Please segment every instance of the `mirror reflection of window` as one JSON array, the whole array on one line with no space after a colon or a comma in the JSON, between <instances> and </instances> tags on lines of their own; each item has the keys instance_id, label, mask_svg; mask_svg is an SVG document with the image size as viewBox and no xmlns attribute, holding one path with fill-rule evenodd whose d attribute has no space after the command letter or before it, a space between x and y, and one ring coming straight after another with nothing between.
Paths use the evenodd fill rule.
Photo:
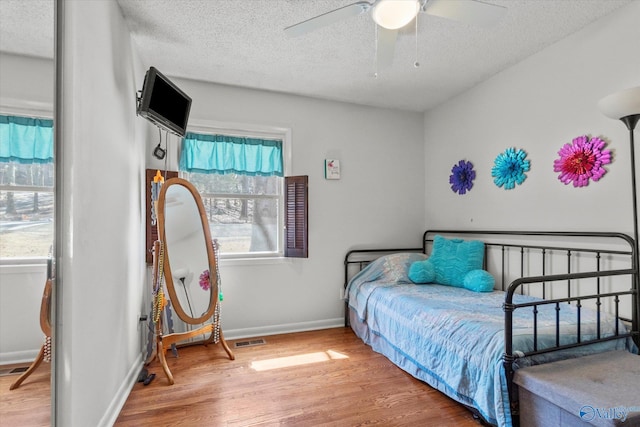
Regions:
<instances>
[{"instance_id":1,"label":"mirror reflection of window","mask_svg":"<svg viewBox=\"0 0 640 427\"><path fill-rule=\"evenodd\" d=\"M18 258L47 257L53 244L54 173L55 169L53 161L53 120L44 118L4 115L0 115L0 258Z\"/></svg>"}]
</instances>

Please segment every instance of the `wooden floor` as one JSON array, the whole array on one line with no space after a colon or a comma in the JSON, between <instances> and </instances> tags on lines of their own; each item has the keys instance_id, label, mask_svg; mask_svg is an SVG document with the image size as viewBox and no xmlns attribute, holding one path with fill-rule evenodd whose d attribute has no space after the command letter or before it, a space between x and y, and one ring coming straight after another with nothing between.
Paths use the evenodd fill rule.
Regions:
<instances>
[{"instance_id":1,"label":"wooden floor","mask_svg":"<svg viewBox=\"0 0 640 427\"><path fill-rule=\"evenodd\" d=\"M267 345L233 349L237 359L230 361L220 345L187 347L179 350L179 358L174 358L168 352L168 360L176 383L170 386L156 360L147 367L156 377L150 385L136 384L117 420L115 426L247 426L270 425L305 426L352 426L367 425L396 426L481 426L467 409L396 367L383 356L373 351L345 327L325 330L264 337ZM9 387L18 375L0 376L0 426L22 426L37 427L50 425L50 364L44 363L17 389L10 392Z\"/></svg>"},{"instance_id":2,"label":"wooden floor","mask_svg":"<svg viewBox=\"0 0 640 427\"><path fill-rule=\"evenodd\" d=\"M467 409L396 367L383 356L374 352L347 328L325 330L265 337L266 345L234 349L236 360L230 361L220 345L181 348L177 360L168 353L169 364L176 383L170 386L156 360L147 368L157 376L150 385L136 384L117 420L115 426L245 426L268 425L311 426L353 426L374 424L384 426L480 426Z\"/></svg>"},{"instance_id":3,"label":"wooden floor","mask_svg":"<svg viewBox=\"0 0 640 427\"><path fill-rule=\"evenodd\" d=\"M44 362L15 390L9 390L11 384L18 379L19 374L0 376L0 426L12 426L39 427L50 426L51 410L51 395L50 374L51 364Z\"/></svg>"}]
</instances>

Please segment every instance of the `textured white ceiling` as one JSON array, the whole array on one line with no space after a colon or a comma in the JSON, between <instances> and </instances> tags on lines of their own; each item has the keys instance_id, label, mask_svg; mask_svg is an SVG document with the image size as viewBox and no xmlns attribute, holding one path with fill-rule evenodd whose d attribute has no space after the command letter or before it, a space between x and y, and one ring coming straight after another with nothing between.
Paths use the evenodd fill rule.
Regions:
<instances>
[{"instance_id":1,"label":"textured white ceiling","mask_svg":"<svg viewBox=\"0 0 640 427\"><path fill-rule=\"evenodd\" d=\"M54 0L0 0L0 51L44 58L52 58L54 49Z\"/></svg>"},{"instance_id":2,"label":"textured white ceiling","mask_svg":"<svg viewBox=\"0 0 640 427\"><path fill-rule=\"evenodd\" d=\"M393 66L380 71L375 79L375 25L368 14L347 19L298 38L287 38L283 28L356 1L349 0L117 0L131 30L132 37L144 64L155 66L166 75L376 106L416 111L426 111L576 31L633 0L484 0L508 8L506 16L497 26L482 28L420 13L418 23L418 68L413 65L416 60L416 39L413 25L399 33ZM51 56L53 36L53 19L52 0L0 0L0 50L39 56Z\"/></svg>"}]
</instances>

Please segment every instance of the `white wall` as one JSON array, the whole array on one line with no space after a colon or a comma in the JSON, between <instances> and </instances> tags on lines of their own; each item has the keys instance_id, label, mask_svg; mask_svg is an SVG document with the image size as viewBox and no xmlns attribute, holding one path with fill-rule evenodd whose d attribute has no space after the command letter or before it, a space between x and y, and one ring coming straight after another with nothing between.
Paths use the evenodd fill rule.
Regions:
<instances>
[{"instance_id":1,"label":"white wall","mask_svg":"<svg viewBox=\"0 0 640 427\"><path fill-rule=\"evenodd\" d=\"M221 279L225 298L222 306L223 330L228 338L337 326L343 325L344 303L338 298L343 285L343 256L352 247L367 245L375 247L402 246L419 247L423 226L424 186L422 114L381 109L172 78L193 100L190 123L214 122L262 127L290 128L292 137L291 175L309 175L309 258L273 263L258 262L240 265L221 261ZM324 180L324 161L327 157L341 160L341 180L334 181ZM153 159L150 154L157 141L157 132L147 145L149 167L164 167L164 163ZM170 164L175 165L177 141L170 141Z\"/></svg>"},{"instance_id":2,"label":"white wall","mask_svg":"<svg viewBox=\"0 0 640 427\"><path fill-rule=\"evenodd\" d=\"M23 110L35 110L51 117L53 113L54 81L54 66L53 61L49 59L30 57L0 52L0 108L7 112L19 112Z\"/></svg>"},{"instance_id":3,"label":"white wall","mask_svg":"<svg viewBox=\"0 0 640 427\"><path fill-rule=\"evenodd\" d=\"M620 231L633 235L628 131L621 122L608 119L599 112L596 102L609 93L640 84L640 1L632 3L505 71L445 104L425 114L426 225L431 228L520 229L581 230ZM605 138L614 154L613 163L606 166L607 172L601 180L583 188L562 185L553 169L553 163L561 146L584 134ZM523 148L531 162L531 169L525 182L511 191L499 188L492 182L491 171L495 157L509 147ZM472 161L478 174L472 192L462 196L451 191L448 183L451 167L461 159Z\"/></svg>"},{"instance_id":4,"label":"white wall","mask_svg":"<svg viewBox=\"0 0 640 427\"><path fill-rule=\"evenodd\" d=\"M40 309L46 276L46 264L24 264L20 265L0 265L0 365L30 362L35 359L44 341L44 335L40 326ZM46 369L50 366L46 364L40 369Z\"/></svg>"},{"instance_id":5,"label":"white wall","mask_svg":"<svg viewBox=\"0 0 640 427\"><path fill-rule=\"evenodd\" d=\"M58 177L58 190L62 195L61 234L57 236L60 310L57 315L55 361L56 377L55 392L56 426L111 426L136 379L142 364L139 339L143 329L138 321L145 289L143 190L146 134L147 127L137 120L135 110L135 95L142 82L143 71L132 48L129 32L116 2L106 0L94 1L66 0L64 4L62 31L64 45L59 57L62 62L62 119L57 122L62 131L62 148L56 157L64 169Z\"/></svg>"}]
</instances>

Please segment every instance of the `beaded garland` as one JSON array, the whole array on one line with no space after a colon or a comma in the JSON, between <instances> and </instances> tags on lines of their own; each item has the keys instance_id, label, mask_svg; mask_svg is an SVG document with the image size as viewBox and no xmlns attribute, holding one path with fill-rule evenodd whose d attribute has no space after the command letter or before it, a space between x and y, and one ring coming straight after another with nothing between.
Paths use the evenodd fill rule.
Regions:
<instances>
[{"instance_id":1,"label":"beaded garland","mask_svg":"<svg viewBox=\"0 0 640 427\"><path fill-rule=\"evenodd\" d=\"M164 250L164 246L162 240L159 243L158 266L158 271L156 275L156 283L154 284L153 297L153 308L152 319L154 323L158 323L164 306L165 300L163 288L162 284L164 276L163 271Z\"/></svg>"},{"instance_id":2,"label":"beaded garland","mask_svg":"<svg viewBox=\"0 0 640 427\"><path fill-rule=\"evenodd\" d=\"M220 302L223 300L223 295L222 290L220 273L219 268L219 244L217 239L213 239L213 248L216 265L216 277L218 286L218 290L219 294L218 297ZM220 303L217 303L214 315L214 343L218 343L220 336Z\"/></svg>"},{"instance_id":3,"label":"beaded garland","mask_svg":"<svg viewBox=\"0 0 640 427\"><path fill-rule=\"evenodd\" d=\"M51 338L50 336L46 336L44 342L44 359L42 359L46 362L51 362L51 353L52 355L51 348Z\"/></svg>"}]
</instances>

